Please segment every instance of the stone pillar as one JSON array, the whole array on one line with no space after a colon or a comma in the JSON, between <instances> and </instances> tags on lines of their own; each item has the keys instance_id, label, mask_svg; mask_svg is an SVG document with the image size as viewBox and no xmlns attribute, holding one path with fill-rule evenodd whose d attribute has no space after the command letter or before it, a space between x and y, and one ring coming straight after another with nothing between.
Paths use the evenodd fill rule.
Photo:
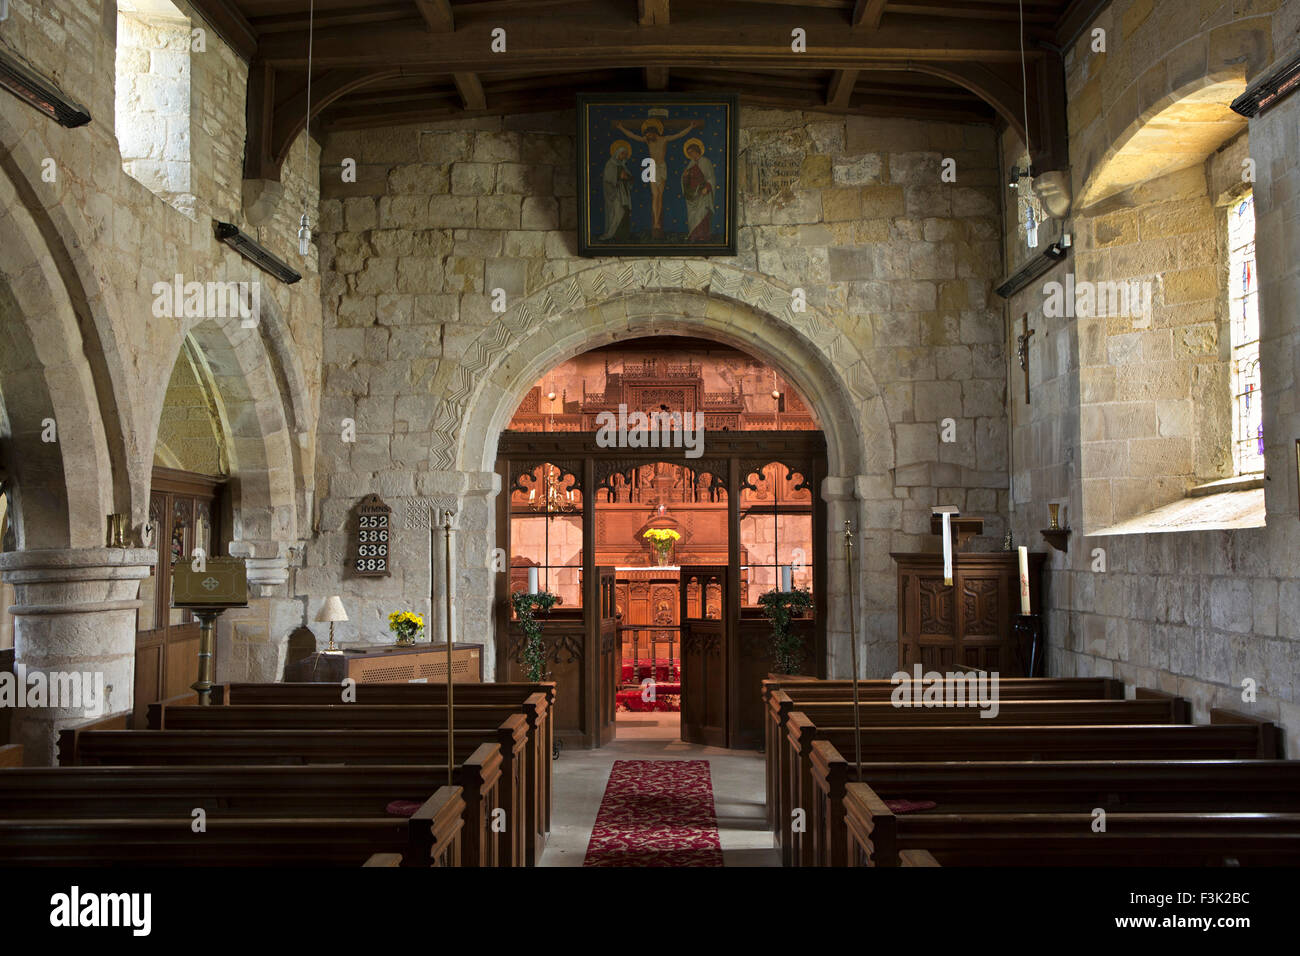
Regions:
<instances>
[{"instance_id":1,"label":"stone pillar","mask_svg":"<svg viewBox=\"0 0 1300 956\"><path fill-rule=\"evenodd\" d=\"M232 609L225 612L217 621L217 680L270 682L282 680L289 635L303 621L303 604L286 594L289 575L289 546L286 542L246 539L232 542L229 549L232 556L243 558L245 563L249 605L247 609Z\"/></svg>"},{"instance_id":2,"label":"stone pillar","mask_svg":"<svg viewBox=\"0 0 1300 956\"><path fill-rule=\"evenodd\" d=\"M9 609L14 621L16 670L90 674L102 681L105 698L95 713L80 707L59 706L38 708L19 707L13 715L13 739L24 746L28 765L51 765L56 762L57 730L100 716L127 711L132 707L139 582L148 576L157 552L146 549L95 548L32 550L0 554L0 574L15 588L15 604ZM66 699L46 703L69 704Z\"/></svg>"}]
</instances>

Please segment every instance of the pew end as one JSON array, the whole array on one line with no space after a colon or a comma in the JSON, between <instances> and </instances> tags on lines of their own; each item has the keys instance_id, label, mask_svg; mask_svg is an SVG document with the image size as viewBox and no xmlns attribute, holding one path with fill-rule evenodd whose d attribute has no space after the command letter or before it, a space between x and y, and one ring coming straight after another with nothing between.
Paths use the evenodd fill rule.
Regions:
<instances>
[{"instance_id":1,"label":"pew end","mask_svg":"<svg viewBox=\"0 0 1300 956\"><path fill-rule=\"evenodd\" d=\"M1257 756L1264 759L1279 759L1285 756L1281 729L1271 721L1221 708L1211 708L1210 713L1210 724L1236 724L1253 725L1259 730L1259 751Z\"/></svg>"},{"instance_id":2,"label":"pew end","mask_svg":"<svg viewBox=\"0 0 1300 956\"><path fill-rule=\"evenodd\" d=\"M899 858L901 867L940 867L941 865L929 851L922 849L900 851Z\"/></svg>"},{"instance_id":3,"label":"pew end","mask_svg":"<svg viewBox=\"0 0 1300 956\"><path fill-rule=\"evenodd\" d=\"M867 783L848 783L844 802L850 866L900 866L897 846L897 817Z\"/></svg>"},{"instance_id":4,"label":"pew end","mask_svg":"<svg viewBox=\"0 0 1300 956\"><path fill-rule=\"evenodd\" d=\"M1192 711L1190 702L1186 699L1170 693L1151 688L1137 687L1134 693L1134 700L1161 700L1168 701L1172 709L1172 722L1187 724L1192 722Z\"/></svg>"}]
</instances>

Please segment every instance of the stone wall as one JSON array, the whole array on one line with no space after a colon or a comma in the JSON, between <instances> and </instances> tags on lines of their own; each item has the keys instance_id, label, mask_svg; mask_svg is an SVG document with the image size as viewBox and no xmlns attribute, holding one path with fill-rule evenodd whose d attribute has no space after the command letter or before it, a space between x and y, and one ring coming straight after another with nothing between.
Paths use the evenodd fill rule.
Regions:
<instances>
[{"instance_id":1,"label":"stone wall","mask_svg":"<svg viewBox=\"0 0 1300 956\"><path fill-rule=\"evenodd\" d=\"M0 568L18 585L16 603L63 604L70 613L52 616L20 610L14 616L17 659L42 668L92 663L109 674L111 712L130 708L135 611L104 613L101 602L134 600L145 551L102 549L106 513L128 512L133 530L145 522L155 445L164 398L186 334L192 336L223 392L224 422L236 481L236 551L252 556L254 604L223 631L219 660L243 663L227 674L274 679L288 629L302 620L302 606L285 589L287 549L310 530L320 350L320 285L316 263L297 256L296 229L304 205L316 220L318 153L297 143L284 170L285 201L260 228L247 222L241 196L247 66L183 0L176 7L205 33L206 50L190 53L190 150L194 207L180 212L126 173L115 130L116 4L94 0L13 0L0 39L89 109L93 123L73 131L61 128L11 95L0 96L0 383L10 432L0 437L0 456L18 482L20 552L0 556ZM261 281L263 311L254 329L241 328L240 319L156 315L154 283L184 281ZM289 288L271 279L213 238L213 219L237 223L304 274L302 282ZM69 715L31 713L21 734L36 760L49 757L50 731ZM41 423L48 415L57 421L58 442L41 443ZM79 588L56 583L70 566L91 583ZM238 649L243 642L281 648L260 655Z\"/></svg>"},{"instance_id":2,"label":"stone wall","mask_svg":"<svg viewBox=\"0 0 1300 956\"><path fill-rule=\"evenodd\" d=\"M1069 225L1075 244L1072 256L1007 303L1008 316L1030 315L1032 405L1025 406L1019 368L1011 373L1013 524L1017 541L1042 550L1048 502L1064 502L1073 531L1067 554L1053 552L1046 584L1049 674L1110 676L1189 697L1199 721L1216 705L1275 719L1287 730L1289 755L1300 755L1300 586L1293 560L1300 539L1295 468L1294 356L1298 326L1290 306L1296 283L1297 98L1250 122L1239 138L1230 119L1217 127L1221 139L1179 170L1143 135L1144 127L1176 106L1178 93L1196 99L1212 88L1219 97L1295 46L1300 9L1271 3L1153 4L1147 0L1115 0L1094 24L1107 31L1107 53L1092 53L1088 29L1066 57L1075 205ZM1226 414L1227 273L1222 204L1241 190L1241 159L1255 159L1266 446L1267 528L1098 536L1108 524L1180 496L1188 485L1226 473L1231 433ZM1108 282L1144 276L1155 282L1151 328L1133 329L1131 320L1046 318L1044 286L1077 270L1079 277ZM1006 222L1007 261L1020 264L1029 253ZM1111 191L1082 209L1078 202L1105 181ZM1004 136L1004 164L1020 154L1024 146ZM1243 700L1243 681L1255 683L1258 700ZM1116 188L1146 168L1151 178Z\"/></svg>"},{"instance_id":3,"label":"stone wall","mask_svg":"<svg viewBox=\"0 0 1300 956\"><path fill-rule=\"evenodd\" d=\"M322 219L326 334L319 466L320 536L310 549L301 587L315 596L340 586L350 614L346 639L382 640L386 614L400 603L428 613L430 551L427 519L397 533L392 579L341 581L351 510L364 493L379 492L401 517L438 501L462 509L464 522L457 556L462 617L474 640L491 640L491 575L481 570L494 539L492 455L497 435L525 390L547 366L632 331L703 335L739 344L780 367L809 399L830 439L833 479L823 491L846 503L868 539L861 588L868 674L888 674L895 664L895 580L890 551L935 547L928 530L930 508L945 503L988 518L986 548L1000 543L1006 506L1003 319L989 295L1001 268L996 141L990 128L743 109L741 159L804 151L797 180L785 195L759 196L751 187L742 202L738 257L706 260L590 260L576 257L572 114L497 118L331 136L325 141ZM848 631L842 586L831 594L832 631ZM832 637L831 670L847 674L847 643ZM491 312L487 293L504 288L511 308L504 316ZM789 295L798 286L808 295L809 316L792 314ZM347 157L358 161L357 183L343 183L338 171ZM941 182L941 161L956 159L957 182ZM839 537L831 542L832 575L843 574ZM356 421L356 443L341 441L343 419ZM940 442L940 422L954 421L956 441ZM433 557L441 592L440 542ZM802 359L795 339L809 343Z\"/></svg>"}]
</instances>

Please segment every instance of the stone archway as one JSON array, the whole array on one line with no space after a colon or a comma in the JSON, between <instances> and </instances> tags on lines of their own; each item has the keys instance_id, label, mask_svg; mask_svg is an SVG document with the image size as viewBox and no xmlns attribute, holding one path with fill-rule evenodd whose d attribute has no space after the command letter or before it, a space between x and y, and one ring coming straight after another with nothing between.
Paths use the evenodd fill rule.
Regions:
<instances>
[{"instance_id":1,"label":"stone archway","mask_svg":"<svg viewBox=\"0 0 1300 956\"><path fill-rule=\"evenodd\" d=\"M820 491L827 504L828 529L841 529L847 518L860 530L868 526L864 488L872 478L886 484L894 465L894 442L883 402L864 354L832 318L813 307L795 312L793 291L761 275L711 261L641 260L598 265L551 284L516 304L465 348L460 365L445 364L432 386L439 396L430 462L446 477L444 492L433 503L458 508L459 540L455 555L460 620L454 631L492 635L492 573L488 559L496 542L493 500L500 489L494 466L498 438L525 392L545 370L579 353L627 337L661 334L691 335L735 346L778 368L811 406L826 436L829 474ZM828 549L828 673L848 673L849 613L842 543L837 530ZM864 603L855 610L862 616L873 610ZM446 570L434 568L435 580Z\"/></svg>"}]
</instances>

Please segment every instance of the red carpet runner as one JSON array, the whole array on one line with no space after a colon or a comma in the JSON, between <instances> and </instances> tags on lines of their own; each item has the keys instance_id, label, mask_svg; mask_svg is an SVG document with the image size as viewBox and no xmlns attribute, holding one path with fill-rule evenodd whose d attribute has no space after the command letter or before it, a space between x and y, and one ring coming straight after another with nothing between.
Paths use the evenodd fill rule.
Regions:
<instances>
[{"instance_id":1,"label":"red carpet runner","mask_svg":"<svg viewBox=\"0 0 1300 956\"><path fill-rule=\"evenodd\" d=\"M615 762L598 814L583 866L630 867L722 867L723 863L708 760L620 760Z\"/></svg>"}]
</instances>

